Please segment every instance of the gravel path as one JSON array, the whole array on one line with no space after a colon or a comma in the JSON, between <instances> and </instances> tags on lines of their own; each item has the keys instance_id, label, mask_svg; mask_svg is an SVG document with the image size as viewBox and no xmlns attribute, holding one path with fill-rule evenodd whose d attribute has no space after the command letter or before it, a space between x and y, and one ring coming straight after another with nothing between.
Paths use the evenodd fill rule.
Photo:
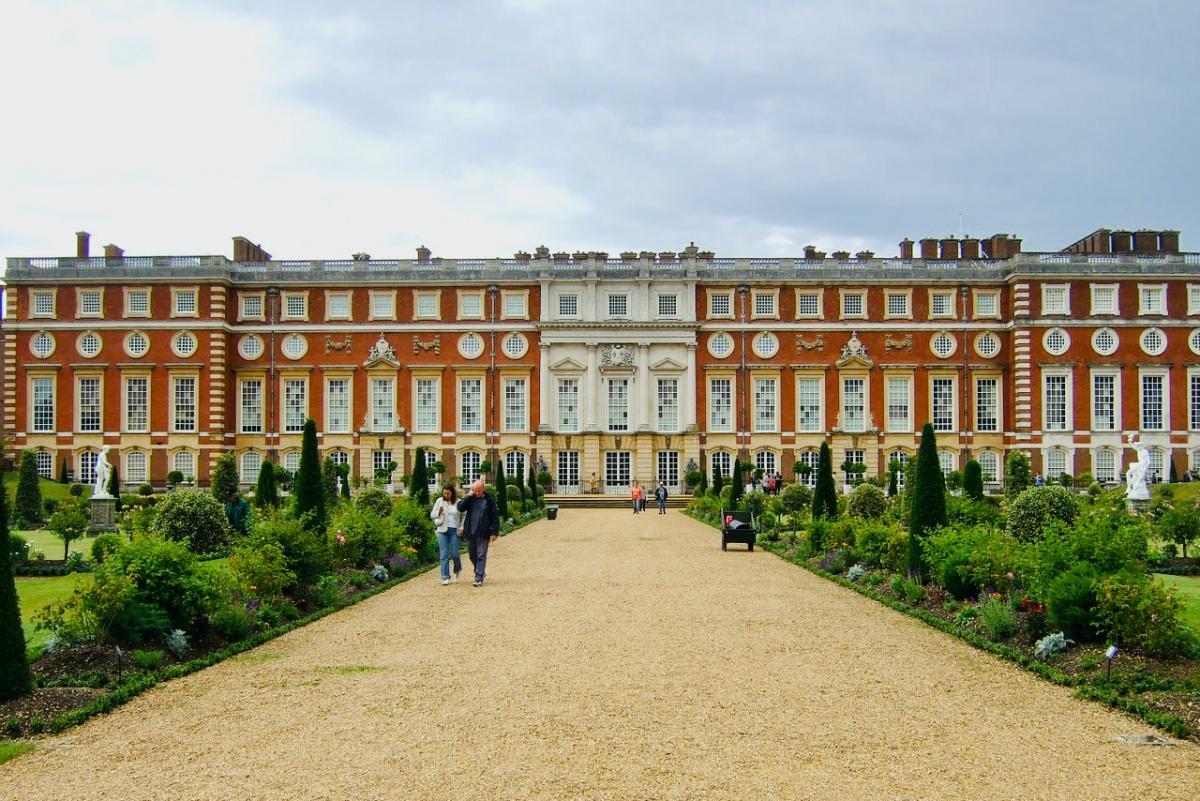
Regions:
<instances>
[{"instance_id":1,"label":"gravel path","mask_svg":"<svg viewBox=\"0 0 1200 801\"><path fill-rule=\"evenodd\" d=\"M220 665L158 688L114 712L43 744L38 751L0 767L2 799L606 799L993 799L1192 798L1200 777L1200 748L1133 748L1114 741L1116 734L1147 732L1145 724L1101 707L764 553L721 552L716 532L682 515L567 509L556 522L540 522L493 545L488 585L478 590L465 583L442 588L433 572Z\"/></svg>"}]
</instances>

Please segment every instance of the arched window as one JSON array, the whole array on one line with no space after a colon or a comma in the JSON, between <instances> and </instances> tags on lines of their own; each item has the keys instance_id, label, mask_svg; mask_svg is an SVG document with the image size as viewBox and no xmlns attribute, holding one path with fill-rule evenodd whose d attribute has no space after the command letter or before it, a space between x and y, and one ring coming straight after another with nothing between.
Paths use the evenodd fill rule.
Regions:
<instances>
[{"instance_id":1,"label":"arched window","mask_svg":"<svg viewBox=\"0 0 1200 801\"><path fill-rule=\"evenodd\" d=\"M480 470L480 466L482 462L482 456L480 452L474 451L465 451L460 454L460 472L464 479L464 482L468 485L481 477Z\"/></svg>"},{"instance_id":2,"label":"arched window","mask_svg":"<svg viewBox=\"0 0 1200 801\"><path fill-rule=\"evenodd\" d=\"M183 474L186 481L195 477L195 457L194 453L188 450L182 449L175 452L172 463L172 469Z\"/></svg>"},{"instance_id":3,"label":"arched window","mask_svg":"<svg viewBox=\"0 0 1200 801\"><path fill-rule=\"evenodd\" d=\"M774 475L777 471L777 461L776 454L770 450L760 450L754 456L754 461L756 469L760 469L764 471L764 475Z\"/></svg>"},{"instance_id":4,"label":"arched window","mask_svg":"<svg viewBox=\"0 0 1200 801\"><path fill-rule=\"evenodd\" d=\"M285 470L295 473L299 470L301 458L301 452L298 450L293 450L284 454L282 464Z\"/></svg>"},{"instance_id":5,"label":"arched window","mask_svg":"<svg viewBox=\"0 0 1200 801\"><path fill-rule=\"evenodd\" d=\"M1093 459L1094 475L1097 482L1103 484L1113 484L1118 482L1116 453L1109 449L1101 449L1096 451Z\"/></svg>"},{"instance_id":6,"label":"arched window","mask_svg":"<svg viewBox=\"0 0 1200 801\"><path fill-rule=\"evenodd\" d=\"M1162 448L1151 448L1149 451L1150 463L1150 468L1147 480L1151 483L1157 483L1165 480L1166 476L1164 471L1165 459L1165 454Z\"/></svg>"},{"instance_id":7,"label":"arched window","mask_svg":"<svg viewBox=\"0 0 1200 801\"><path fill-rule=\"evenodd\" d=\"M1189 469L1194 473L1200 474L1200 448L1195 448L1190 453Z\"/></svg>"},{"instance_id":8,"label":"arched window","mask_svg":"<svg viewBox=\"0 0 1200 801\"><path fill-rule=\"evenodd\" d=\"M438 456L436 451L432 449L426 449L424 452L425 464L427 472L427 484L431 491L436 491L438 487L438 476L433 469L433 464L438 461Z\"/></svg>"},{"instance_id":9,"label":"arched window","mask_svg":"<svg viewBox=\"0 0 1200 801\"><path fill-rule=\"evenodd\" d=\"M247 451L242 454L240 461L240 481L244 484L256 484L262 463L262 455L255 451Z\"/></svg>"},{"instance_id":10,"label":"arched window","mask_svg":"<svg viewBox=\"0 0 1200 801\"><path fill-rule=\"evenodd\" d=\"M85 485L93 485L95 481L95 467L98 455L97 451L82 451L79 456L79 482Z\"/></svg>"},{"instance_id":11,"label":"arched window","mask_svg":"<svg viewBox=\"0 0 1200 801\"><path fill-rule=\"evenodd\" d=\"M986 450L979 453L977 460L981 468L982 479L985 484L997 484L1001 482L1000 461L999 455L995 452Z\"/></svg>"},{"instance_id":12,"label":"arched window","mask_svg":"<svg viewBox=\"0 0 1200 801\"><path fill-rule=\"evenodd\" d=\"M347 452L339 450L334 450L329 453L328 458L335 464L340 466L349 465L349 455Z\"/></svg>"},{"instance_id":13,"label":"arched window","mask_svg":"<svg viewBox=\"0 0 1200 801\"><path fill-rule=\"evenodd\" d=\"M816 450L808 450L800 453L797 460L802 464L808 465L811 469L807 474L803 473L797 474L797 480L811 487L815 487L817 476L817 469L819 462L819 452Z\"/></svg>"},{"instance_id":14,"label":"arched window","mask_svg":"<svg viewBox=\"0 0 1200 801\"><path fill-rule=\"evenodd\" d=\"M719 471L723 478L730 478L732 475L732 458L730 453L725 451L716 451L710 454L710 460L711 472Z\"/></svg>"},{"instance_id":15,"label":"arched window","mask_svg":"<svg viewBox=\"0 0 1200 801\"><path fill-rule=\"evenodd\" d=\"M1058 483L1062 475L1068 473L1067 465L1069 464L1068 451L1060 448L1052 448L1046 452L1045 460L1046 468L1045 481L1048 483Z\"/></svg>"},{"instance_id":16,"label":"arched window","mask_svg":"<svg viewBox=\"0 0 1200 801\"><path fill-rule=\"evenodd\" d=\"M507 479L520 481L525 474L525 454L519 450L512 450L505 454L504 459L504 470Z\"/></svg>"},{"instance_id":17,"label":"arched window","mask_svg":"<svg viewBox=\"0 0 1200 801\"><path fill-rule=\"evenodd\" d=\"M940 450L938 453L938 460L944 477L948 477L950 473L956 469L956 454L948 450Z\"/></svg>"},{"instance_id":18,"label":"arched window","mask_svg":"<svg viewBox=\"0 0 1200 801\"><path fill-rule=\"evenodd\" d=\"M889 456L889 464L894 461L899 463L900 469L897 474L897 487L901 492L905 487L906 477L904 469L909 458L909 454L903 450L895 450Z\"/></svg>"},{"instance_id":19,"label":"arched window","mask_svg":"<svg viewBox=\"0 0 1200 801\"><path fill-rule=\"evenodd\" d=\"M42 450L38 450L35 456L35 462L39 476L49 479L54 479L54 459L53 455L50 451Z\"/></svg>"},{"instance_id":20,"label":"arched window","mask_svg":"<svg viewBox=\"0 0 1200 801\"><path fill-rule=\"evenodd\" d=\"M144 451L136 450L132 450L126 456L125 482L132 484L141 484L146 483L148 479L147 466L147 455Z\"/></svg>"}]
</instances>

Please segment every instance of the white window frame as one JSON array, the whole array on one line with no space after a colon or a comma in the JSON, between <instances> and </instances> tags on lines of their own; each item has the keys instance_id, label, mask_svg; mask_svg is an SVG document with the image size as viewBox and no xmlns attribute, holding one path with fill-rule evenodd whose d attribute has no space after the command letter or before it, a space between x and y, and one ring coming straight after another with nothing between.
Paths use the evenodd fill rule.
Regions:
<instances>
[{"instance_id":1,"label":"white window frame","mask_svg":"<svg viewBox=\"0 0 1200 801\"><path fill-rule=\"evenodd\" d=\"M1200 284L1187 284L1187 308L1186 315L1191 316L1200 315Z\"/></svg>"},{"instance_id":2,"label":"white window frame","mask_svg":"<svg viewBox=\"0 0 1200 801\"><path fill-rule=\"evenodd\" d=\"M815 375L799 373L796 377L796 432L801 433L823 433L825 429L826 412L825 407L825 380L823 375ZM810 405L803 401L811 400L815 397L816 402L815 413L815 418L811 424L808 422ZM810 386L808 382L813 382L817 390L814 396L810 391Z\"/></svg>"},{"instance_id":3,"label":"white window frame","mask_svg":"<svg viewBox=\"0 0 1200 801\"><path fill-rule=\"evenodd\" d=\"M484 433L484 419L483 410L484 380L483 376L473 375L457 376L457 389L458 431L465 433ZM470 381L476 389L473 406L468 406L468 394L464 391L464 387ZM468 418L473 415L475 424L468 425Z\"/></svg>"},{"instance_id":4,"label":"white window frame","mask_svg":"<svg viewBox=\"0 0 1200 801\"><path fill-rule=\"evenodd\" d=\"M1090 288L1090 316L1119 315L1119 305L1120 285L1113 283L1091 283ZM1098 299L1098 293L1106 293L1111 292L1111 304L1107 305L1101 304Z\"/></svg>"},{"instance_id":5,"label":"white window frame","mask_svg":"<svg viewBox=\"0 0 1200 801\"><path fill-rule=\"evenodd\" d=\"M1001 304L1000 300L1001 294L999 290L988 290L974 289L972 306L974 319L1000 319L1001 315L1000 308ZM989 298L994 307L992 311L984 311L980 309L980 301L984 298Z\"/></svg>"},{"instance_id":6,"label":"white window frame","mask_svg":"<svg viewBox=\"0 0 1200 801\"><path fill-rule=\"evenodd\" d=\"M396 429L396 379L392 377L370 376L368 380L369 404L369 411L371 426L371 433L393 433ZM380 403L384 399L387 403Z\"/></svg>"},{"instance_id":7,"label":"white window frame","mask_svg":"<svg viewBox=\"0 0 1200 801\"><path fill-rule=\"evenodd\" d=\"M1140 368L1138 372L1138 429L1144 431L1157 431L1166 432L1170 430L1170 378L1168 370L1164 368ZM1160 425L1154 428L1146 426L1145 378L1156 377L1161 380L1161 410Z\"/></svg>"},{"instance_id":8,"label":"white window frame","mask_svg":"<svg viewBox=\"0 0 1200 801\"><path fill-rule=\"evenodd\" d=\"M308 411L309 405L308 378L293 375L282 377L280 381L280 416L281 426L280 431L285 434L294 434L303 433L304 426L309 416ZM300 395L301 403L298 405L293 402L296 395L290 393L297 386L301 389ZM300 415L298 424L294 418L289 419L289 413L298 410Z\"/></svg>"},{"instance_id":9,"label":"white window frame","mask_svg":"<svg viewBox=\"0 0 1200 801\"><path fill-rule=\"evenodd\" d=\"M171 287L171 318L198 318L200 314L200 290L198 286L188 287ZM190 311L181 308L181 299L191 295L194 308Z\"/></svg>"},{"instance_id":10,"label":"white window frame","mask_svg":"<svg viewBox=\"0 0 1200 801\"><path fill-rule=\"evenodd\" d=\"M1054 370L1042 369L1041 374L1042 378L1041 383L1042 429L1046 432L1066 433L1073 430L1073 386L1072 375L1069 370ZM1062 384L1062 418L1061 422L1051 416L1053 410L1050 399L1050 385L1061 380Z\"/></svg>"},{"instance_id":11,"label":"white window frame","mask_svg":"<svg viewBox=\"0 0 1200 801\"><path fill-rule=\"evenodd\" d=\"M779 319L779 289L768 290L754 289L751 292L751 319ZM761 312L759 304L760 300L764 302Z\"/></svg>"},{"instance_id":12,"label":"white window frame","mask_svg":"<svg viewBox=\"0 0 1200 801\"><path fill-rule=\"evenodd\" d=\"M127 374L122 376L122 431L128 433L151 433L151 411L153 407L151 378L149 374ZM144 411L145 421L144 426L135 426L136 419L131 419L131 405L130 388L133 381L145 382L145 407Z\"/></svg>"},{"instance_id":13,"label":"white window frame","mask_svg":"<svg viewBox=\"0 0 1200 801\"><path fill-rule=\"evenodd\" d=\"M631 298L629 292L614 291L605 294L605 319L628 319L631 314ZM624 312L614 312L614 302L619 300L624 303Z\"/></svg>"},{"instance_id":14,"label":"white window frame","mask_svg":"<svg viewBox=\"0 0 1200 801\"><path fill-rule=\"evenodd\" d=\"M1118 369L1092 369L1089 374L1089 423L1091 431L1120 431L1122 427L1121 412L1121 375ZM1108 378L1112 380L1113 397L1112 402L1112 418L1111 425L1103 427L1098 426L1096 383L1096 378Z\"/></svg>"},{"instance_id":15,"label":"white window frame","mask_svg":"<svg viewBox=\"0 0 1200 801\"><path fill-rule=\"evenodd\" d=\"M861 433L867 431L867 419L869 415L869 388L867 376L850 375L852 376L840 376L839 381L842 431L853 433ZM862 388L858 407L851 407L848 403L852 397L852 393L847 390L852 381ZM853 408L857 408L857 415L852 426L851 413Z\"/></svg>"},{"instance_id":16,"label":"white window frame","mask_svg":"<svg viewBox=\"0 0 1200 801\"><path fill-rule=\"evenodd\" d=\"M104 313L104 288L88 286L89 287L77 287L76 292L76 319L99 319L103 317ZM84 311L84 297L95 295L97 307L95 311Z\"/></svg>"},{"instance_id":17,"label":"white window frame","mask_svg":"<svg viewBox=\"0 0 1200 801\"><path fill-rule=\"evenodd\" d=\"M1070 314L1070 283L1048 284L1042 283L1041 288L1041 316L1064 316ZM1062 291L1062 308L1052 308L1049 299L1052 293Z\"/></svg>"},{"instance_id":18,"label":"white window frame","mask_svg":"<svg viewBox=\"0 0 1200 801\"><path fill-rule=\"evenodd\" d=\"M954 433L960 430L959 419L959 388L957 375L934 374L929 376L928 390L929 394L929 420L937 433ZM942 382L948 381L950 385L949 423L944 427L939 427L937 398L936 387Z\"/></svg>"},{"instance_id":19,"label":"white window frame","mask_svg":"<svg viewBox=\"0 0 1200 801\"><path fill-rule=\"evenodd\" d=\"M942 289L930 289L928 292L928 315L929 319L955 319L957 315L955 291ZM948 308L944 311L940 312L935 311L935 303L944 300Z\"/></svg>"},{"instance_id":20,"label":"white window frame","mask_svg":"<svg viewBox=\"0 0 1200 801\"><path fill-rule=\"evenodd\" d=\"M307 321L309 317L308 291L285 291L280 293L280 319L286 321ZM298 300L302 306L302 310L298 313L294 312L289 309L289 300Z\"/></svg>"},{"instance_id":21,"label":"white window frame","mask_svg":"<svg viewBox=\"0 0 1200 801\"><path fill-rule=\"evenodd\" d=\"M243 452L238 459L238 463L239 483L246 485L253 485L257 483L259 474L261 470L263 462L263 458L261 453L252 449Z\"/></svg>"},{"instance_id":22,"label":"white window frame","mask_svg":"<svg viewBox=\"0 0 1200 801\"><path fill-rule=\"evenodd\" d=\"M171 429L173 433L198 433L200 387L199 382L199 376L194 374L170 375L171 407ZM191 390L190 411L180 403L184 400L180 393L180 385L185 382L190 382ZM190 412L190 427L188 423L188 416Z\"/></svg>"},{"instance_id":23,"label":"white window frame","mask_svg":"<svg viewBox=\"0 0 1200 801\"><path fill-rule=\"evenodd\" d=\"M76 381L75 396L76 418L76 430L81 433L103 433L104 405L104 376L100 374L81 374L77 373L75 377ZM84 419L85 409L83 404L84 392L83 388L84 382L92 382L96 382L95 403L88 406L88 413L94 416L94 422ZM85 422L91 422L91 425L85 425Z\"/></svg>"},{"instance_id":24,"label":"white window frame","mask_svg":"<svg viewBox=\"0 0 1200 801\"><path fill-rule=\"evenodd\" d=\"M524 377L503 377L501 384L501 389L503 405L502 410L502 432L527 432L529 428L529 381ZM515 393L510 393L510 388L520 387L520 406L518 410L513 403L513 399L517 397ZM519 412L520 420L513 412Z\"/></svg>"},{"instance_id":25,"label":"white window frame","mask_svg":"<svg viewBox=\"0 0 1200 801\"><path fill-rule=\"evenodd\" d=\"M352 433L353 425L353 379L348 375L326 375L325 380L324 402L325 422L324 433L333 434L347 434ZM340 404L336 410L333 404L335 395L332 388L335 383L343 384L345 388L343 392L335 393L340 398L344 398L344 404Z\"/></svg>"},{"instance_id":26,"label":"white window frame","mask_svg":"<svg viewBox=\"0 0 1200 801\"><path fill-rule=\"evenodd\" d=\"M776 433L780 430L779 421L779 378L774 376L752 376L752 399L753 409L752 432L757 433Z\"/></svg>"},{"instance_id":27,"label":"white window frame","mask_svg":"<svg viewBox=\"0 0 1200 801\"><path fill-rule=\"evenodd\" d=\"M238 427L239 433L248 434L266 434L265 403L265 397L264 393L265 381L262 377L249 377L238 379ZM256 386L257 399L255 406L246 406L247 387ZM247 411L257 408L257 424L248 424Z\"/></svg>"},{"instance_id":28,"label":"white window frame","mask_svg":"<svg viewBox=\"0 0 1200 801\"><path fill-rule=\"evenodd\" d=\"M557 431L563 433L578 433L581 429L581 418L580 393L581 379L577 376L559 376L556 381L556 397ZM571 391L564 391L568 386Z\"/></svg>"},{"instance_id":29,"label":"white window frame","mask_svg":"<svg viewBox=\"0 0 1200 801\"><path fill-rule=\"evenodd\" d=\"M1138 316L1166 316L1168 309L1168 289L1166 283L1138 283ZM1154 293L1160 299L1161 305L1155 309L1146 303L1146 292Z\"/></svg>"},{"instance_id":30,"label":"white window frame","mask_svg":"<svg viewBox=\"0 0 1200 801\"><path fill-rule=\"evenodd\" d=\"M913 377L909 375L884 375L886 431L890 433L908 433L913 431ZM903 417L893 417L893 410L902 408L893 389L903 383L903 396L902 401Z\"/></svg>"},{"instance_id":31,"label":"white window frame","mask_svg":"<svg viewBox=\"0 0 1200 801\"><path fill-rule=\"evenodd\" d=\"M805 288L795 288L795 319L823 319L823 289ZM815 310L810 312L802 308L810 299L815 300Z\"/></svg>"},{"instance_id":32,"label":"white window frame","mask_svg":"<svg viewBox=\"0 0 1200 801\"><path fill-rule=\"evenodd\" d=\"M1092 470L1095 480L1102 484L1115 484L1120 482L1120 454L1115 450L1108 447L1102 447L1092 450ZM1107 456L1111 461L1111 468L1106 465L1102 467L1102 456Z\"/></svg>"},{"instance_id":33,"label":"white window frame","mask_svg":"<svg viewBox=\"0 0 1200 801\"><path fill-rule=\"evenodd\" d=\"M557 318L578 319L580 316L581 298L578 292L565 292L557 295ZM564 305L569 301L573 307L573 311L564 311Z\"/></svg>"},{"instance_id":34,"label":"white window frame","mask_svg":"<svg viewBox=\"0 0 1200 801\"><path fill-rule=\"evenodd\" d=\"M624 378L613 378L605 381L605 395L607 416L606 421L606 430L611 432L624 433L632 430L632 423L630 411L630 392L631 380ZM623 405L617 405L617 401L623 401ZM619 387L622 391L618 392Z\"/></svg>"},{"instance_id":35,"label":"white window frame","mask_svg":"<svg viewBox=\"0 0 1200 801\"><path fill-rule=\"evenodd\" d=\"M51 290L39 289L35 290L31 289L29 292L29 317L36 319L54 318L56 315L56 290ZM49 297L49 309L44 311L38 311L38 305L39 299L44 299Z\"/></svg>"},{"instance_id":36,"label":"white window frame","mask_svg":"<svg viewBox=\"0 0 1200 801\"><path fill-rule=\"evenodd\" d=\"M1003 473L1003 461L997 451L985 449L980 451L976 460L980 464L982 481L985 485L994 486L1002 483Z\"/></svg>"},{"instance_id":37,"label":"white window frame","mask_svg":"<svg viewBox=\"0 0 1200 801\"><path fill-rule=\"evenodd\" d=\"M266 317L266 297L264 292L238 292L238 321L264 321ZM252 299L256 299L258 303L258 313L253 313L247 311L246 302Z\"/></svg>"},{"instance_id":38,"label":"white window frame","mask_svg":"<svg viewBox=\"0 0 1200 801\"><path fill-rule=\"evenodd\" d=\"M413 320L440 320L440 290L413 290Z\"/></svg>"},{"instance_id":39,"label":"white window frame","mask_svg":"<svg viewBox=\"0 0 1200 801\"><path fill-rule=\"evenodd\" d=\"M1002 384L1000 376L990 375L974 376L975 423L975 432L986 433L998 433L1002 431ZM986 396L980 389L982 382L989 382L994 386L990 392L991 402L992 426L985 428L986 419L981 413L985 411L982 401Z\"/></svg>"},{"instance_id":40,"label":"white window frame","mask_svg":"<svg viewBox=\"0 0 1200 801\"><path fill-rule=\"evenodd\" d=\"M891 289L893 290L885 290L884 309L884 319L912 319L912 289L900 290ZM901 301L902 308L894 311L892 307L894 300Z\"/></svg>"},{"instance_id":41,"label":"white window frame","mask_svg":"<svg viewBox=\"0 0 1200 801\"><path fill-rule=\"evenodd\" d=\"M124 318L148 318L152 317L152 299L153 295L151 287L145 286L140 286L136 287L124 287L123 312ZM145 310L135 310L133 307L133 298L136 296L145 296Z\"/></svg>"},{"instance_id":42,"label":"white window frame","mask_svg":"<svg viewBox=\"0 0 1200 801\"><path fill-rule=\"evenodd\" d=\"M1188 431L1200 431L1200 368L1188 368L1187 376Z\"/></svg>"},{"instance_id":43,"label":"white window frame","mask_svg":"<svg viewBox=\"0 0 1200 801\"><path fill-rule=\"evenodd\" d=\"M330 321L351 321L353 316L353 294L350 290L335 291L327 290L325 294L325 320ZM344 303L344 310L335 311L334 306L335 302Z\"/></svg>"},{"instance_id":44,"label":"white window frame","mask_svg":"<svg viewBox=\"0 0 1200 801\"><path fill-rule=\"evenodd\" d=\"M839 292L839 299L840 319L865 319L867 316L867 290L863 289L854 290L842 289ZM847 301L854 298L858 299L861 309L857 312L847 312Z\"/></svg>"},{"instance_id":45,"label":"white window frame","mask_svg":"<svg viewBox=\"0 0 1200 801\"><path fill-rule=\"evenodd\" d=\"M57 425L57 380L55 375L34 374L29 376L29 430L33 433L55 433ZM38 386L49 386L48 423L44 404L40 404L38 398L39 393Z\"/></svg>"},{"instance_id":46,"label":"white window frame","mask_svg":"<svg viewBox=\"0 0 1200 801\"><path fill-rule=\"evenodd\" d=\"M707 289L707 318L711 320L722 319L735 319L734 294L734 289L723 289L721 290ZM715 309L715 300L719 298L724 299L728 306L728 312L720 312Z\"/></svg>"},{"instance_id":47,"label":"white window frame","mask_svg":"<svg viewBox=\"0 0 1200 801\"><path fill-rule=\"evenodd\" d=\"M426 375L414 375L412 381L412 397L413 419L412 424L414 433L440 433L440 418L441 382L439 377Z\"/></svg>"},{"instance_id":48,"label":"white window frame","mask_svg":"<svg viewBox=\"0 0 1200 801\"><path fill-rule=\"evenodd\" d=\"M660 319L678 319L680 316L680 297L678 293L674 292L662 292L656 295L656 316ZM664 302L669 301L674 308L671 310L664 311Z\"/></svg>"},{"instance_id":49,"label":"white window frame","mask_svg":"<svg viewBox=\"0 0 1200 801\"><path fill-rule=\"evenodd\" d=\"M735 431L735 407L735 387L736 379L732 376L711 376L708 381L708 431L715 433L731 433ZM727 392L717 393L714 386L718 382L723 382L727 387ZM724 422L719 416L722 411L725 412ZM719 397L723 398L719 404L713 400Z\"/></svg>"},{"instance_id":50,"label":"white window frame","mask_svg":"<svg viewBox=\"0 0 1200 801\"><path fill-rule=\"evenodd\" d=\"M148 483L149 477L149 456L146 451L139 448L132 448L124 454L124 474L121 484L141 484Z\"/></svg>"},{"instance_id":51,"label":"white window frame","mask_svg":"<svg viewBox=\"0 0 1200 801\"><path fill-rule=\"evenodd\" d=\"M458 290L458 320L464 320L481 321L485 319L485 294L484 290ZM478 311L471 312L465 307L468 299L478 304Z\"/></svg>"},{"instance_id":52,"label":"white window frame","mask_svg":"<svg viewBox=\"0 0 1200 801\"><path fill-rule=\"evenodd\" d=\"M529 290L501 290L501 320L529 320L529 304L528 300Z\"/></svg>"}]
</instances>

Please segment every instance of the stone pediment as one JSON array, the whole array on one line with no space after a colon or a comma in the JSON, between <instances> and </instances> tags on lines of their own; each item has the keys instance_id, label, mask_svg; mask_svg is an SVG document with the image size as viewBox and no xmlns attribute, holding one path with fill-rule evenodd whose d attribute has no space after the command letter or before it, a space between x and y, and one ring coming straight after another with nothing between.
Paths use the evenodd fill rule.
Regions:
<instances>
[{"instance_id":1,"label":"stone pediment","mask_svg":"<svg viewBox=\"0 0 1200 801\"><path fill-rule=\"evenodd\" d=\"M586 369L586 365L580 363L570 357L566 357L550 365L550 370L558 372L581 372Z\"/></svg>"},{"instance_id":2,"label":"stone pediment","mask_svg":"<svg viewBox=\"0 0 1200 801\"><path fill-rule=\"evenodd\" d=\"M840 368L852 365L857 365L869 368L874 364L867 354L865 347L857 336L857 331L853 331L849 340L843 347L841 354L835 365Z\"/></svg>"},{"instance_id":3,"label":"stone pediment","mask_svg":"<svg viewBox=\"0 0 1200 801\"><path fill-rule=\"evenodd\" d=\"M657 371L684 371L687 366L669 357L650 365L650 369Z\"/></svg>"},{"instance_id":4,"label":"stone pediment","mask_svg":"<svg viewBox=\"0 0 1200 801\"><path fill-rule=\"evenodd\" d=\"M394 367L400 368L400 363L396 355L394 347L388 342L383 332L381 332L379 338L370 350L367 359L363 362L363 366L367 368L373 367L381 363Z\"/></svg>"}]
</instances>

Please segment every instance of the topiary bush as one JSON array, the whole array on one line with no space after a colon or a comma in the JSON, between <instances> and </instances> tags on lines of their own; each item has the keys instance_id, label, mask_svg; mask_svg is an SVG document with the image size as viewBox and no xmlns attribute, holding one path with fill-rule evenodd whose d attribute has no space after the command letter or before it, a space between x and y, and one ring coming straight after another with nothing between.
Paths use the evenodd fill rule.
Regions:
<instances>
[{"instance_id":1,"label":"topiary bush","mask_svg":"<svg viewBox=\"0 0 1200 801\"><path fill-rule=\"evenodd\" d=\"M231 451L221 455L215 462L211 479L210 491L214 498L222 504L226 503L232 493L238 490L239 484L239 477L235 457Z\"/></svg>"},{"instance_id":2,"label":"topiary bush","mask_svg":"<svg viewBox=\"0 0 1200 801\"><path fill-rule=\"evenodd\" d=\"M16 527L20 529L32 529L40 527L45 518L45 509L43 503L37 469L35 451L27 450L22 452L19 468L14 509L14 519Z\"/></svg>"},{"instance_id":3,"label":"topiary bush","mask_svg":"<svg viewBox=\"0 0 1200 801\"><path fill-rule=\"evenodd\" d=\"M1027 489L1033 486L1033 481L1031 464L1027 455L1020 451L1012 451L1006 459L1004 476L1005 494L1007 498L1011 500Z\"/></svg>"},{"instance_id":4,"label":"topiary bush","mask_svg":"<svg viewBox=\"0 0 1200 801\"><path fill-rule=\"evenodd\" d=\"M1097 632L1094 625L1098 606L1097 593L1097 572L1093 566L1085 562L1076 565L1059 576L1050 583L1045 594L1046 618L1049 628L1062 631L1068 638L1081 642L1097 640Z\"/></svg>"},{"instance_id":5,"label":"topiary bush","mask_svg":"<svg viewBox=\"0 0 1200 801\"><path fill-rule=\"evenodd\" d=\"M319 455L315 422L310 418L304 423L300 464L294 482L294 501L297 517L308 528L316 533L325 531L327 520L325 494L321 478L321 465Z\"/></svg>"},{"instance_id":6,"label":"topiary bush","mask_svg":"<svg viewBox=\"0 0 1200 801\"><path fill-rule=\"evenodd\" d=\"M118 549L125 541L125 538L118 534L114 533L105 533L97 536L93 541L91 547L91 559L97 565L102 565L112 553Z\"/></svg>"},{"instance_id":7,"label":"topiary bush","mask_svg":"<svg viewBox=\"0 0 1200 801\"><path fill-rule=\"evenodd\" d=\"M1070 491L1060 486L1044 486L1027 488L1010 503L1007 524L1008 534L1024 542L1034 542L1042 538L1045 524L1052 519L1071 525L1078 513L1078 505Z\"/></svg>"},{"instance_id":8,"label":"topiary bush","mask_svg":"<svg viewBox=\"0 0 1200 801\"><path fill-rule=\"evenodd\" d=\"M380 517L388 517L392 514L394 502L393 497L380 488L376 487L370 487L359 494L355 501L356 508Z\"/></svg>"},{"instance_id":9,"label":"topiary bush","mask_svg":"<svg viewBox=\"0 0 1200 801\"><path fill-rule=\"evenodd\" d=\"M880 488L874 485L865 483L859 485L851 492L848 503L848 511L851 516L866 519L877 519L883 516L887 508L886 496Z\"/></svg>"},{"instance_id":10,"label":"topiary bush","mask_svg":"<svg viewBox=\"0 0 1200 801\"><path fill-rule=\"evenodd\" d=\"M226 546L231 534L223 505L210 494L198 491L180 490L167 495L156 507L150 529L152 533L167 540L184 543L193 553L206 554L215 552Z\"/></svg>"}]
</instances>

